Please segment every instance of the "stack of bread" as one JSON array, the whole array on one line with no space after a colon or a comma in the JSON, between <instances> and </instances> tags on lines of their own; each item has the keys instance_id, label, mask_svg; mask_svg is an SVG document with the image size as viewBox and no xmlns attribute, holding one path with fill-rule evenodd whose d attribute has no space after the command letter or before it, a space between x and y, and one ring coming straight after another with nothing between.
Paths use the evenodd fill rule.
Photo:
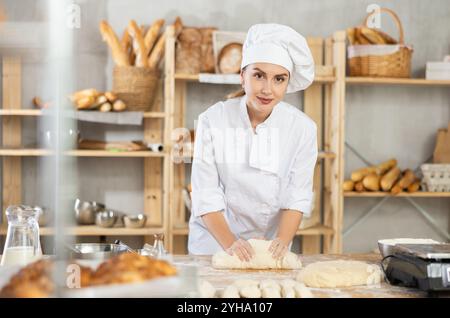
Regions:
<instances>
[{"instance_id":1,"label":"stack of bread","mask_svg":"<svg viewBox=\"0 0 450 318\"><path fill-rule=\"evenodd\" d=\"M164 52L166 36L164 32L160 34L165 21L162 19L157 20L147 29L143 26L138 26L134 20L130 21L120 40L111 27L106 21L101 21L100 26L100 30L103 40L107 43L111 50L113 59L117 66L129 66L144 67L154 69L158 68ZM178 16L174 24L176 37L181 32L182 26L182 21Z\"/></svg>"},{"instance_id":2,"label":"stack of bread","mask_svg":"<svg viewBox=\"0 0 450 318\"><path fill-rule=\"evenodd\" d=\"M352 172L350 180L345 180L343 186L343 191L355 191L359 192L370 191L380 191L389 192L394 195L404 191L411 192L417 192L420 188L420 181L411 169L407 169L403 171L397 166L397 159L391 159L378 165L361 168Z\"/></svg>"},{"instance_id":3,"label":"stack of bread","mask_svg":"<svg viewBox=\"0 0 450 318\"><path fill-rule=\"evenodd\" d=\"M93 88L78 91L72 94L69 98L73 103L77 110L98 110L103 112L116 111L124 111L126 107L125 103L121 100L112 92L100 92Z\"/></svg>"}]
</instances>

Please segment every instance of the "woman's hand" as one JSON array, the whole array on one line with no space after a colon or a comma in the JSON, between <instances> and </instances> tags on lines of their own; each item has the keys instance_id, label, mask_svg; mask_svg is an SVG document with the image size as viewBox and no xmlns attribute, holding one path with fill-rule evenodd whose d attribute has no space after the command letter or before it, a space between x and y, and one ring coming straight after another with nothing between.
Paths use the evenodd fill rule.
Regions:
<instances>
[{"instance_id":1,"label":"woman's hand","mask_svg":"<svg viewBox=\"0 0 450 318\"><path fill-rule=\"evenodd\" d=\"M236 239L230 247L225 250L229 255L237 255L241 261L250 261L254 254L254 251L250 244L245 240L241 239Z\"/></svg>"},{"instance_id":2,"label":"woman's hand","mask_svg":"<svg viewBox=\"0 0 450 318\"><path fill-rule=\"evenodd\" d=\"M284 257L288 250L288 244L283 241L283 240L279 238L275 238L272 242L269 248L269 252L271 253L273 258L278 259Z\"/></svg>"}]
</instances>

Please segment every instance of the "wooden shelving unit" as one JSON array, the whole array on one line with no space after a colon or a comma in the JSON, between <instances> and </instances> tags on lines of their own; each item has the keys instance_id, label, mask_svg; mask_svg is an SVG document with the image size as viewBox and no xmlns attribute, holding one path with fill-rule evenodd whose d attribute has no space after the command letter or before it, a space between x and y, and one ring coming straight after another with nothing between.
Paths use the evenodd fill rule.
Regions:
<instances>
[{"instance_id":1,"label":"wooden shelving unit","mask_svg":"<svg viewBox=\"0 0 450 318\"><path fill-rule=\"evenodd\" d=\"M296 233L302 237L302 249L305 254L314 254L322 251L329 253L338 251L340 242L342 216L338 215L342 210L339 206L342 202L340 191L343 177L341 151L344 145L341 135L341 121L343 106L343 82L345 82L345 37L337 32L332 38L307 38L316 63L316 76L313 85L304 92L303 100L304 112L310 116L316 122L319 132L319 145L320 151L315 173L315 191L316 195L315 208L310 218L304 220L301 227ZM170 222L170 235L173 241L174 251L180 253L186 252L186 244L189 231L187 222L189 214L186 210L182 198L182 190L185 186L185 164L173 164L171 177ZM199 74L175 74L175 40L170 30L166 38L171 50L167 50L166 63L169 67L166 71L166 83L173 86L166 87L171 91L172 127L186 127L185 123L187 83L199 82L200 78ZM323 174L325 182L321 183Z\"/></svg>"},{"instance_id":2,"label":"wooden shelving unit","mask_svg":"<svg viewBox=\"0 0 450 318\"><path fill-rule=\"evenodd\" d=\"M169 219L168 215L169 157L170 141L169 143L170 124L169 111L163 103L163 88L160 84L154 104L149 111L143 114L143 122L144 138L146 142L163 144L164 152L141 151L133 152L124 152L97 150L75 150L65 151L63 154L71 157L142 158L144 162L144 187L143 191L144 211L148 218L146 227L138 229L120 228L103 228L96 226L75 226L67 228L65 234L75 236L143 236L146 240L151 239L151 235L158 233L167 233ZM13 57L4 57L2 78L3 92L2 108L0 110L0 120L2 120L2 145L0 149L3 165L2 210L4 211L8 205L22 204L22 187L21 183L22 165L22 157L41 157L50 156L54 153L50 149L24 148L22 144L22 118L29 117L39 118L46 115L46 112L38 109L22 109L21 92L21 62L19 58ZM40 231L41 235L53 235L54 231L52 227L44 227ZM0 227L0 235L6 235L6 218L3 218L4 222Z\"/></svg>"}]
</instances>

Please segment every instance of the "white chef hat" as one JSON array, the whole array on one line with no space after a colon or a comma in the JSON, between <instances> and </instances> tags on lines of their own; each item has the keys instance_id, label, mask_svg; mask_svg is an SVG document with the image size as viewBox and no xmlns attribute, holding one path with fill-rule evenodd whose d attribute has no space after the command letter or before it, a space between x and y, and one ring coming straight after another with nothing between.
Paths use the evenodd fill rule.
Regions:
<instances>
[{"instance_id":1,"label":"white chef hat","mask_svg":"<svg viewBox=\"0 0 450 318\"><path fill-rule=\"evenodd\" d=\"M257 24L250 27L243 48L241 69L250 64L255 63L270 63L282 66L290 72L290 78L287 89L287 93L293 92L306 89L312 82L314 78L314 62L310 50L304 37L288 26L277 24Z\"/></svg>"}]
</instances>

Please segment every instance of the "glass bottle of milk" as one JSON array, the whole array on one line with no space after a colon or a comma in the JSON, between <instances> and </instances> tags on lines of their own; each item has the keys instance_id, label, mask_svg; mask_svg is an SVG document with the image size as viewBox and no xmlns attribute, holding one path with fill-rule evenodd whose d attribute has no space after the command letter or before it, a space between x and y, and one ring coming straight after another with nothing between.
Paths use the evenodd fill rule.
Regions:
<instances>
[{"instance_id":1,"label":"glass bottle of milk","mask_svg":"<svg viewBox=\"0 0 450 318\"><path fill-rule=\"evenodd\" d=\"M6 215L8 220L8 227L6 240L1 261L1 265L10 266L15 265L24 266L42 257L42 252L40 242L38 219L39 216L42 212L39 207L33 207L22 205L18 205L16 206L9 206L6 211Z\"/></svg>"}]
</instances>

